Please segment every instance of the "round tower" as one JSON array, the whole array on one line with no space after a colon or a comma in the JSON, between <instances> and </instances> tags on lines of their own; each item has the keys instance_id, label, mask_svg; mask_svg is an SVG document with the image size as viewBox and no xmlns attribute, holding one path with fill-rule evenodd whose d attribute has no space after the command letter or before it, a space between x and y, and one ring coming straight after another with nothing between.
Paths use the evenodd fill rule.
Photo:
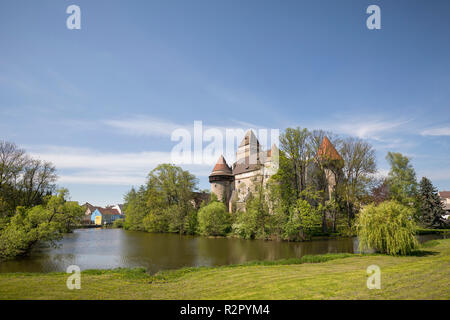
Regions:
<instances>
[{"instance_id":1,"label":"round tower","mask_svg":"<svg viewBox=\"0 0 450 320\"><path fill-rule=\"evenodd\" d=\"M227 164L223 156L220 157L215 166L209 177L209 181L211 184L211 192L217 196L218 200L223 202L228 207L229 202L231 195L232 189L232 185L234 181L234 176L231 169Z\"/></svg>"}]
</instances>

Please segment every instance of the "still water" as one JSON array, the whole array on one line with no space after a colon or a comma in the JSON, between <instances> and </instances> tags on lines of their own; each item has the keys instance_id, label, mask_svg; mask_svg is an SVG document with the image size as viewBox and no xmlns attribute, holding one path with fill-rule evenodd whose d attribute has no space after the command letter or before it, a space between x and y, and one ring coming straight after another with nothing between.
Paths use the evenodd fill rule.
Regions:
<instances>
[{"instance_id":1,"label":"still water","mask_svg":"<svg viewBox=\"0 0 450 320\"><path fill-rule=\"evenodd\" d=\"M154 234L142 232L125 231L121 229L79 229L70 234L66 235L57 248L38 248L28 257L4 262L0 262L0 272L65 272L67 267L71 265L78 265L82 270L91 269L109 269L119 267L144 267L151 273L167 269L174 269L189 266L213 266L242 263L257 260L276 260L286 258L300 257L311 254L338 253L357 253L358 243L356 238L317 240L306 242L284 242L222 238L211 238L170 234ZM437 238L436 236L421 236L420 240L424 241Z\"/></svg>"}]
</instances>

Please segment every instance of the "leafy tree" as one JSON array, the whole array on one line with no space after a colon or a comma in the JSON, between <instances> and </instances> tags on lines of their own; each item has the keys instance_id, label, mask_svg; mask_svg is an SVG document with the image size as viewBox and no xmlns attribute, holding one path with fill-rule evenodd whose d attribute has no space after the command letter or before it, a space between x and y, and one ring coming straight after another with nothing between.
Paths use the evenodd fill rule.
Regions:
<instances>
[{"instance_id":1,"label":"leafy tree","mask_svg":"<svg viewBox=\"0 0 450 320\"><path fill-rule=\"evenodd\" d=\"M415 171L410 162L409 158L399 153L388 152L387 156L386 158L391 167L388 177L388 181L391 197L392 199L397 201L406 205L410 205L414 203L414 199L417 194L417 184Z\"/></svg>"},{"instance_id":2,"label":"leafy tree","mask_svg":"<svg viewBox=\"0 0 450 320\"><path fill-rule=\"evenodd\" d=\"M124 228L124 219L120 218L122 219L118 219L113 222L113 227L116 228Z\"/></svg>"},{"instance_id":3,"label":"leafy tree","mask_svg":"<svg viewBox=\"0 0 450 320\"><path fill-rule=\"evenodd\" d=\"M442 217L445 213L440 197L436 189L433 185L431 181L424 176L421 180L419 187L418 200L419 207L418 214L418 219L421 224L426 227L435 228L442 227L443 223Z\"/></svg>"},{"instance_id":4,"label":"leafy tree","mask_svg":"<svg viewBox=\"0 0 450 320\"><path fill-rule=\"evenodd\" d=\"M199 210L198 215L198 226L200 234L205 235L213 235L211 236L225 235L230 227L230 215L225 205L221 202L212 202L207 205Z\"/></svg>"},{"instance_id":5,"label":"leafy tree","mask_svg":"<svg viewBox=\"0 0 450 320\"><path fill-rule=\"evenodd\" d=\"M288 158L284 152L280 150L279 155L279 168L276 174L273 175L270 179L270 183L268 187L268 191L271 195L272 203L277 205L279 208L283 208L287 215L288 208L296 202L298 194L297 191L297 187L295 183L296 179L294 172L294 167L292 161Z\"/></svg>"},{"instance_id":6,"label":"leafy tree","mask_svg":"<svg viewBox=\"0 0 450 320\"><path fill-rule=\"evenodd\" d=\"M246 202L246 208L245 212L237 212L235 221L232 227L235 233L246 239L264 239L268 237L269 231L268 218L269 220L269 212L268 205L263 190L257 190L256 196L250 194Z\"/></svg>"},{"instance_id":7,"label":"leafy tree","mask_svg":"<svg viewBox=\"0 0 450 320\"><path fill-rule=\"evenodd\" d=\"M296 197L298 198L300 194L306 187L306 173L307 167L311 159L310 149L308 144L310 136L309 132L306 128L302 129L298 127L296 128L287 128L284 133L280 137L280 151L283 151L289 160L292 167L293 179Z\"/></svg>"},{"instance_id":8,"label":"leafy tree","mask_svg":"<svg viewBox=\"0 0 450 320\"><path fill-rule=\"evenodd\" d=\"M344 160L343 175L343 185L341 191L346 204L347 216L347 222L349 227L351 226L351 222L358 210L360 200L368 193L367 189L376 171L376 167L375 152L370 144L360 139L351 137L346 139L342 142L342 146L340 150L341 155Z\"/></svg>"},{"instance_id":9,"label":"leafy tree","mask_svg":"<svg viewBox=\"0 0 450 320\"><path fill-rule=\"evenodd\" d=\"M144 186L141 186L137 192L133 187L125 196L124 211L126 213L124 225L125 229L135 230L139 230L143 231L144 227L143 220L149 212L149 209L147 205L147 200L148 196L147 191Z\"/></svg>"},{"instance_id":10,"label":"leafy tree","mask_svg":"<svg viewBox=\"0 0 450 320\"><path fill-rule=\"evenodd\" d=\"M125 197L125 209L126 216L125 227L134 230L144 230L150 232L174 232L185 233L186 220L193 209L193 193L196 188L197 180L193 175L179 167L169 164L161 164L149 173L146 186L141 186L137 193L133 188Z\"/></svg>"},{"instance_id":11,"label":"leafy tree","mask_svg":"<svg viewBox=\"0 0 450 320\"><path fill-rule=\"evenodd\" d=\"M302 199L298 199L296 205L290 208L290 213L289 218L285 226L284 235L285 240L307 240L312 236L312 232L316 227L320 225L321 221L321 216L320 211L312 207L306 200Z\"/></svg>"},{"instance_id":12,"label":"leafy tree","mask_svg":"<svg viewBox=\"0 0 450 320\"><path fill-rule=\"evenodd\" d=\"M0 218L11 217L15 212L17 206L30 207L44 203L44 197L52 194L55 189L56 173L56 169L51 163L30 158L23 150L18 148L15 144L8 142L0 141Z\"/></svg>"},{"instance_id":13,"label":"leafy tree","mask_svg":"<svg viewBox=\"0 0 450 320\"><path fill-rule=\"evenodd\" d=\"M390 199L391 198L390 193L389 187L389 183L387 179L383 179L379 181L372 187L371 192L371 197L372 201L376 204L379 204Z\"/></svg>"},{"instance_id":14,"label":"leafy tree","mask_svg":"<svg viewBox=\"0 0 450 320\"><path fill-rule=\"evenodd\" d=\"M377 206L371 204L364 208L357 218L356 224L360 250L374 249L382 253L386 253L390 255L406 255L412 252L418 245L415 235L416 225L413 218L413 211L409 207L395 201L389 201L381 203Z\"/></svg>"},{"instance_id":15,"label":"leafy tree","mask_svg":"<svg viewBox=\"0 0 450 320\"><path fill-rule=\"evenodd\" d=\"M193 209L192 209L185 218L185 222L184 229L186 234L193 235L197 234L198 230L198 211ZM202 205L205 206L206 204Z\"/></svg>"},{"instance_id":16,"label":"leafy tree","mask_svg":"<svg viewBox=\"0 0 450 320\"><path fill-rule=\"evenodd\" d=\"M45 204L32 207L33 208L18 207L14 215L9 222L3 229L0 236L0 259L4 259L26 254L30 252L37 243L49 242L55 246L55 241L60 239L64 233L70 231L71 227L81 222L83 211L82 207L75 202L67 201L68 193L67 189L61 189L56 196L48 196L45 200Z\"/></svg>"},{"instance_id":17,"label":"leafy tree","mask_svg":"<svg viewBox=\"0 0 450 320\"><path fill-rule=\"evenodd\" d=\"M145 231L149 232L162 233L169 232L169 228L170 216L174 208L172 207L153 209L150 213L146 215L142 221L142 226Z\"/></svg>"}]
</instances>

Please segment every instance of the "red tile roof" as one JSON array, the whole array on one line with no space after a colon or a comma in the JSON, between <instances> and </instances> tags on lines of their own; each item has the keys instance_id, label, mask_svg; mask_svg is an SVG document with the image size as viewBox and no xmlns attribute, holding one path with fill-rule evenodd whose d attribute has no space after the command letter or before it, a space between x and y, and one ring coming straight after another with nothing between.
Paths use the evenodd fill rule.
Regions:
<instances>
[{"instance_id":1,"label":"red tile roof","mask_svg":"<svg viewBox=\"0 0 450 320\"><path fill-rule=\"evenodd\" d=\"M321 160L344 160L341 156L330 141L326 135L323 139L316 156Z\"/></svg>"},{"instance_id":2,"label":"red tile roof","mask_svg":"<svg viewBox=\"0 0 450 320\"><path fill-rule=\"evenodd\" d=\"M450 198L450 191L442 191L438 192L440 197L443 198Z\"/></svg>"},{"instance_id":3,"label":"red tile roof","mask_svg":"<svg viewBox=\"0 0 450 320\"><path fill-rule=\"evenodd\" d=\"M232 170L231 169L226 162L226 161L223 156L224 155L221 155L218 160L211 174L212 175L230 175L232 174Z\"/></svg>"},{"instance_id":4,"label":"red tile roof","mask_svg":"<svg viewBox=\"0 0 450 320\"><path fill-rule=\"evenodd\" d=\"M97 208L102 215L120 215L120 213L117 209L107 208Z\"/></svg>"}]
</instances>

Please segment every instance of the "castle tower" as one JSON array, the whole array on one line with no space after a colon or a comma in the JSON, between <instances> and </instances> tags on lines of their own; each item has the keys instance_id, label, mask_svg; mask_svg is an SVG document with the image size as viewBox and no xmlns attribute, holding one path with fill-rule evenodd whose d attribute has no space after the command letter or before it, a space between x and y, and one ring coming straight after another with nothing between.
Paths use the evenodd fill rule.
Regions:
<instances>
[{"instance_id":1,"label":"castle tower","mask_svg":"<svg viewBox=\"0 0 450 320\"><path fill-rule=\"evenodd\" d=\"M260 144L253 131L249 130L245 135L238 148L236 155L236 163L257 164L261 150Z\"/></svg>"},{"instance_id":2,"label":"castle tower","mask_svg":"<svg viewBox=\"0 0 450 320\"><path fill-rule=\"evenodd\" d=\"M234 177L231 169L226 162L223 156L220 156L214 168L209 177L209 181L211 184L211 192L217 196L218 200L223 202L228 207L231 196L232 188L234 180Z\"/></svg>"},{"instance_id":3,"label":"castle tower","mask_svg":"<svg viewBox=\"0 0 450 320\"><path fill-rule=\"evenodd\" d=\"M327 182L328 186L329 198L331 199L332 192L333 192L336 186L337 181L337 172L344 166L344 161L340 154L337 151L326 135L324 137L316 155L316 159L320 162L324 169Z\"/></svg>"}]
</instances>

